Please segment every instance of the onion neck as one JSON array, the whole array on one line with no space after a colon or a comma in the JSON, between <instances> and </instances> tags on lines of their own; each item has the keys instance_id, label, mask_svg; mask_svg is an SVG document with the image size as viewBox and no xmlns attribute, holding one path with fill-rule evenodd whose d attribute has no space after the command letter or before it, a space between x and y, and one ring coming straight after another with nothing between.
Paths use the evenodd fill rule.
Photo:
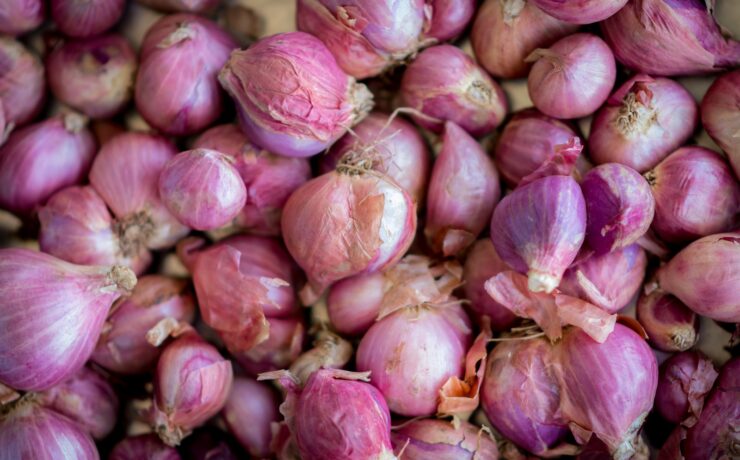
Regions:
<instances>
[{"instance_id":1,"label":"onion neck","mask_svg":"<svg viewBox=\"0 0 740 460\"><path fill-rule=\"evenodd\" d=\"M123 291L127 293L131 292L137 284L137 279L133 271L127 267L118 265L111 268L106 277L106 282L107 286L115 286L116 290Z\"/></svg>"}]
</instances>

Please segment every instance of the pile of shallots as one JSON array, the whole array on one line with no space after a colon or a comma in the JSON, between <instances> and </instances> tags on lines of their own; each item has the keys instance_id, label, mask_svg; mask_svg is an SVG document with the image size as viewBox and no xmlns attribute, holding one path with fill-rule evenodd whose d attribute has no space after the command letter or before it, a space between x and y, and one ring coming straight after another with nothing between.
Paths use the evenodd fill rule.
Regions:
<instances>
[{"instance_id":1,"label":"pile of shallots","mask_svg":"<svg viewBox=\"0 0 740 460\"><path fill-rule=\"evenodd\" d=\"M740 458L740 75L740 45L715 21L713 0L280 0L296 21L272 36L265 34L266 12L216 0L0 0L0 460L212 460L216 459L341 460L519 460L534 458L705 460ZM689 76L706 76L706 91L685 88ZM511 97L516 84L511 79L530 95L526 105Z\"/></svg>"}]
</instances>

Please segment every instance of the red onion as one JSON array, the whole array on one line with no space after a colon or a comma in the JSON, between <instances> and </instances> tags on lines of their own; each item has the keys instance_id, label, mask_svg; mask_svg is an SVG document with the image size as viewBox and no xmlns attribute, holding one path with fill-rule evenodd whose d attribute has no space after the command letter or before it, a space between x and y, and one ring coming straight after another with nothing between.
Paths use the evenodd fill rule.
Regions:
<instances>
[{"instance_id":1,"label":"red onion","mask_svg":"<svg viewBox=\"0 0 740 460\"><path fill-rule=\"evenodd\" d=\"M61 32L70 37L90 37L98 35L112 28L119 20L123 14L125 7L125 0L51 0L51 17Z\"/></svg>"},{"instance_id":2,"label":"red onion","mask_svg":"<svg viewBox=\"0 0 740 460\"><path fill-rule=\"evenodd\" d=\"M151 460L180 460L181 458L177 451L173 448L162 443L160 439L154 434L144 434L136 436L128 437L123 439L114 446L108 458L110 460L140 460L144 459Z\"/></svg>"},{"instance_id":3,"label":"red onion","mask_svg":"<svg viewBox=\"0 0 740 460\"><path fill-rule=\"evenodd\" d=\"M6 0L0 8L0 33L11 35L20 35L32 30L40 26L44 19L45 8L43 0Z\"/></svg>"},{"instance_id":4,"label":"red onion","mask_svg":"<svg viewBox=\"0 0 740 460\"><path fill-rule=\"evenodd\" d=\"M552 45L556 41L576 31L578 26L561 21L547 14L535 6L533 2L524 0L486 0L479 9L471 33L472 46L478 61L488 72L497 77L506 78L525 77L530 66L524 59L535 49Z\"/></svg>"},{"instance_id":5,"label":"red onion","mask_svg":"<svg viewBox=\"0 0 740 460\"><path fill-rule=\"evenodd\" d=\"M677 254L657 272L657 280L661 289L677 297L692 310L701 315L720 321L736 323L740 321L740 305L737 294L740 288L740 233L728 233L708 236L693 242Z\"/></svg>"},{"instance_id":6,"label":"red onion","mask_svg":"<svg viewBox=\"0 0 740 460\"><path fill-rule=\"evenodd\" d=\"M588 171L581 182L581 188L585 199L587 214L586 242L598 254L603 254L627 247L641 238L647 231L652 223L655 210L655 202L648 182L636 171L628 166L617 163L606 163Z\"/></svg>"},{"instance_id":7,"label":"red onion","mask_svg":"<svg viewBox=\"0 0 740 460\"><path fill-rule=\"evenodd\" d=\"M76 422L96 439L103 439L112 431L115 425L118 413L118 399L114 390L108 381L99 374L84 366L73 376L69 379L40 394L40 400L43 405L67 417Z\"/></svg>"},{"instance_id":8,"label":"red onion","mask_svg":"<svg viewBox=\"0 0 740 460\"><path fill-rule=\"evenodd\" d=\"M271 453L270 444L272 439L271 424L279 421L281 417L278 411L278 407L281 401L279 395L269 386L264 383L258 382L250 378L238 377L234 379L231 393L223 409L223 416L229 430L237 439L242 446L253 456L259 458L269 457Z\"/></svg>"},{"instance_id":9,"label":"red onion","mask_svg":"<svg viewBox=\"0 0 740 460\"><path fill-rule=\"evenodd\" d=\"M0 416L0 443L3 447L0 453L0 459L4 460L27 459L50 460L64 459L87 460L99 460L99 455L91 436L85 432L83 428L68 418L41 406L29 398L21 401Z\"/></svg>"},{"instance_id":10,"label":"red onion","mask_svg":"<svg viewBox=\"0 0 740 460\"><path fill-rule=\"evenodd\" d=\"M408 66L403 75L400 91L405 104L421 112L425 115L440 120L438 123L422 117L414 117L417 123L435 132L442 132L444 127L443 121L452 121L476 137L489 133L502 122L506 114L508 105L502 89L475 61L458 48L451 45L440 45L426 49Z\"/></svg>"},{"instance_id":11,"label":"red onion","mask_svg":"<svg viewBox=\"0 0 740 460\"><path fill-rule=\"evenodd\" d=\"M554 17L567 22L577 24L589 24L601 21L615 14L626 4L628 0L531 0L536 6L540 8L548 14Z\"/></svg>"},{"instance_id":12,"label":"red onion","mask_svg":"<svg viewBox=\"0 0 740 460\"><path fill-rule=\"evenodd\" d=\"M491 238L501 259L515 270L528 275L529 281L529 289L535 292L551 292L557 287L564 272L575 258L584 240L586 225L586 214L584 198L578 185L570 176L548 176L520 187L502 199L494 211L491 223Z\"/></svg>"},{"instance_id":13,"label":"red onion","mask_svg":"<svg viewBox=\"0 0 740 460\"><path fill-rule=\"evenodd\" d=\"M494 156L495 163L504 180L510 187L514 188L526 177L553 164L563 165L564 169L560 175L569 175L575 165L576 158L570 158L576 151L570 146L581 145L580 139L569 125L559 120L546 116L535 109L531 108L516 113L505 126L496 145Z\"/></svg>"},{"instance_id":14,"label":"red onion","mask_svg":"<svg viewBox=\"0 0 740 460\"><path fill-rule=\"evenodd\" d=\"M639 290L643 282L647 265L647 256L641 247L636 244L628 246L603 255L594 255L582 261L573 264L565 273L559 287L562 292L582 299L601 308L610 313L616 313L628 304Z\"/></svg>"},{"instance_id":15,"label":"red onion","mask_svg":"<svg viewBox=\"0 0 740 460\"><path fill-rule=\"evenodd\" d=\"M577 441L584 445L592 433L606 445L614 459L628 459L635 453L637 436L645 418L652 408L658 381L658 368L655 356L642 338L626 326L616 324L613 331L603 344L597 343L579 328L570 328L565 331L563 339L556 349L556 359L560 365L559 377L561 389L560 409Z\"/></svg>"},{"instance_id":16,"label":"red onion","mask_svg":"<svg viewBox=\"0 0 740 460\"><path fill-rule=\"evenodd\" d=\"M168 12L204 13L214 9L220 3L219 0L137 0L137 3L141 4L159 11Z\"/></svg>"},{"instance_id":17,"label":"red onion","mask_svg":"<svg viewBox=\"0 0 740 460\"><path fill-rule=\"evenodd\" d=\"M231 363L220 355L216 348L204 341L191 327L172 342L166 346L159 359L154 378L154 404L152 408L153 425L160 438L168 445L175 446L195 428L199 426L221 410L230 394L233 377Z\"/></svg>"},{"instance_id":18,"label":"red onion","mask_svg":"<svg viewBox=\"0 0 740 460\"><path fill-rule=\"evenodd\" d=\"M399 117L388 116L375 111L353 128L353 133L346 134L330 148L326 155L321 156L320 171L324 173L334 170L339 162L357 157L361 157L371 164L371 169L392 178L408 192L416 203L422 203L425 195L431 167L431 160L424 139L412 124Z\"/></svg>"},{"instance_id":19,"label":"red onion","mask_svg":"<svg viewBox=\"0 0 740 460\"><path fill-rule=\"evenodd\" d=\"M465 29L473 17L476 9L476 0L425 0L425 22L423 30L424 37L432 38L441 41L446 41L451 40L459 36Z\"/></svg>"},{"instance_id":20,"label":"red onion","mask_svg":"<svg viewBox=\"0 0 740 460\"><path fill-rule=\"evenodd\" d=\"M740 221L740 185L726 161L716 152L700 147L690 146L678 149L645 175L652 188L656 204L653 228L662 240L675 243L692 241L699 237L734 229Z\"/></svg>"},{"instance_id":21,"label":"red onion","mask_svg":"<svg viewBox=\"0 0 740 460\"><path fill-rule=\"evenodd\" d=\"M505 342L496 345L488 358L485 377L481 392L482 407L491 423L502 435L523 449L538 455L544 454L562 440L568 432L567 423L560 415L558 410L561 394L561 390L555 374L557 370L552 346L545 339L528 339Z\"/></svg>"},{"instance_id":22,"label":"red onion","mask_svg":"<svg viewBox=\"0 0 740 460\"><path fill-rule=\"evenodd\" d=\"M740 405L738 404L740 383L740 360L736 356L726 363L723 367L712 391L706 401L701 415L697 423L687 431L686 439L683 444L683 452L686 460L731 458L737 455L738 438L737 427L740 422Z\"/></svg>"},{"instance_id":23,"label":"red onion","mask_svg":"<svg viewBox=\"0 0 740 460\"><path fill-rule=\"evenodd\" d=\"M692 347L699 340L699 317L679 300L673 296L660 291L656 291L648 295L641 295L636 308L637 319L644 328L653 347L666 352L685 351Z\"/></svg>"},{"instance_id":24,"label":"red onion","mask_svg":"<svg viewBox=\"0 0 740 460\"><path fill-rule=\"evenodd\" d=\"M311 177L310 165L306 159L283 157L258 148L252 144L236 125L230 124L214 127L203 133L193 144L193 149L212 149L234 158L234 166L238 171L247 189L247 202L234 221L237 227L246 229L253 233L276 235L280 233L280 221L282 209L290 194Z\"/></svg>"},{"instance_id":25,"label":"red onion","mask_svg":"<svg viewBox=\"0 0 740 460\"><path fill-rule=\"evenodd\" d=\"M721 29L716 23L712 14L712 3L706 3L701 0L682 0L671 2L660 0L631 0L617 13L602 23L601 28L606 39L610 44L618 60L629 68L654 75L681 75L704 74L717 71L724 68L732 68L740 64L740 43L724 37Z\"/></svg>"},{"instance_id":26,"label":"red onion","mask_svg":"<svg viewBox=\"0 0 740 460\"><path fill-rule=\"evenodd\" d=\"M120 112L132 96L136 67L136 53L124 37L112 34L80 41L70 41L53 50L47 58L49 84L54 96L62 102L94 118L108 118Z\"/></svg>"},{"instance_id":27,"label":"red onion","mask_svg":"<svg viewBox=\"0 0 740 460\"><path fill-rule=\"evenodd\" d=\"M140 278L131 296L120 300L114 305L101 334L91 358L97 364L111 371L123 374L137 374L152 370L162 350L151 345L146 339L147 332L164 319L169 318L177 322L191 322L195 315L194 300L186 282L158 275L148 275Z\"/></svg>"},{"instance_id":28,"label":"red onion","mask_svg":"<svg viewBox=\"0 0 740 460\"><path fill-rule=\"evenodd\" d=\"M424 22L424 0L383 0L369 4L361 0L347 0L340 2L329 0L300 0L297 4L297 29L311 34L322 40L336 58L339 66L347 73L359 79L377 75L405 58L418 48Z\"/></svg>"},{"instance_id":29,"label":"red onion","mask_svg":"<svg viewBox=\"0 0 740 460\"><path fill-rule=\"evenodd\" d=\"M22 125L32 120L42 110L45 100L45 73L43 65L39 58L27 49L19 42L7 37L0 37L0 96L4 109L7 123L14 123L16 127Z\"/></svg>"},{"instance_id":30,"label":"red onion","mask_svg":"<svg viewBox=\"0 0 740 460\"><path fill-rule=\"evenodd\" d=\"M457 304L438 306L423 304L401 309L381 319L371 327L361 340L356 357L358 370L372 372L372 383L382 392L392 412L409 417L433 414L437 407L437 398L440 388L450 377L462 375L465 355L471 340L469 321L461 307Z\"/></svg>"},{"instance_id":31,"label":"red onion","mask_svg":"<svg viewBox=\"0 0 740 460\"><path fill-rule=\"evenodd\" d=\"M287 368L293 363L300 354L304 343L306 328L302 316L283 318L269 317L265 319L269 330L269 336L263 341L246 351L232 352L241 367L251 375ZM227 346L233 349L238 347L231 345L232 340L227 340Z\"/></svg>"},{"instance_id":32,"label":"red onion","mask_svg":"<svg viewBox=\"0 0 740 460\"><path fill-rule=\"evenodd\" d=\"M303 295L306 302L317 296L331 283L350 276L382 270L396 262L410 246L416 231L416 218L415 205L406 191L392 181L365 169L367 165L363 163L357 165L347 162L339 165L336 171L322 175L309 181L292 194L285 206L282 223L282 231L287 248L298 264L305 271L310 283Z\"/></svg>"},{"instance_id":33,"label":"red onion","mask_svg":"<svg viewBox=\"0 0 740 460\"><path fill-rule=\"evenodd\" d=\"M740 146L737 139L740 134L740 113L737 109L740 104L740 70L735 70L718 77L706 92L701 104L701 116L703 125L706 131L727 155L735 173L736 177L740 177Z\"/></svg>"},{"instance_id":34,"label":"red onion","mask_svg":"<svg viewBox=\"0 0 740 460\"><path fill-rule=\"evenodd\" d=\"M237 216L246 203L247 191L232 158L217 151L205 149L196 149L180 153L167 162L159 177L159 193L164 203L173 215L182 223L197 230L208 230L217 228L226 224Z\"/></svg>"},{"instance_id":35,"label":"red onion","mask_svg":"<svg viewBox=\"0 0 740 460\"><path fill-rule=\"evenodd\" d=\"M357 83L340 68L327 48L319 39L302 32L292 32L264 38L245 51L234 51L219 75L220 83L235 100L242 128L250 139L258 145L278 154L295 157L305 157L313 155L327 148L367 114L372 106L372 95L365 85Z\"/></svg>"},{"instance_id":36,"label":"red onion","mask_svg":"<svg viewBox=\"0 0 740 460\"><path fill-rule=\"evenodd\" d=\"M322 369L312 373L303 389L299 389L294 379L289 373L280 381L289 391L281 410L295 439L302 460L316 460L329 458L390 460L394 458L390 438L390 414L382 394L373 386L365 382L369 381L369 373L360 373L329 369Z\"/></svg>"},{"instance_id":37,"label":"red onion","mask_svg":"<svg viewBox=\"0 0 740 460\"><path fill-rule=\"evenodd\" d=\"M371 273L351 277L341 280L332 285L327 296L328 313L331 324L338 333L352 336L363 334L377 319L383 300L386 281L385 276L381 273Z\"/></svg>"},{"instance_id":38,"label":"red onion","mask_svg":"<svg viewBox=\"0 0 740 460\"><path fill-rule=\"evenodd\" d=\"M672 356L660 366L660 377L655 402L655 407L658 413L666 420L674 424L681 424L687 427L693 426L698 420L702 412L705 397L711 389L718 375L711 361L699 351L685 351Z\"/></svg>"},{"instance_id":39,"label":"red onion","mask_svg":"<svg viewBox=\"0 0 740 460\"><path fill-rule=\"evenodd\" d=\"M67 113L43 121L13 132L6 142L0 149L0 207L21 215L27 215L33 212L58 190L81 181L87 173L95 153L95 142L93 136L85 126L87 122L79 114Z\"/></svg>"},{"instance_id":40,"label":"red onion","mask_svg":"<svg viewBox=\"0 0 740 460\"><path fill-rule=\"evenodd\" d=\"M132 132L128 132L114 137L102 146L94 162L89 176L91 184L109 206L116 218L115 230L122 236L122 249L144 246L151 249L169 248L189 231L167 209L160 199L157 185L160 174L166 164L177 152L174 146L164 138L155 135Z\"/></svg>"},{"instance_id":41,"label":"red onion","mask_svg":"<svg viewBox=\"0 0 740 460\"><path fill-rule=\"evenodd\" d=\"M137 274L144 272L151 262L151 254L146 248L139 245L127 246L125 235L119 234L105 203L91 186L72 186L55 193L38 213L41 226L39 234L39 241L41 250L66 261L83 265L123 265L129 267Z\"/></svg>"},{"instance_id":42,"label":"red onion","mask_svg":"<svg viewBox=\"0 0 740 460\"><path fill-rule=\"evenodd\" d=\"M0 362L4 363L0 373L0 382L18 390L37 391L48 389L70 377L80 369L91 355L111 305L120 296L131 291L137 282L134 274L125 267L78 266L68 263L49 255L24 249L1 249L0 256L0 330L5 331L2 336L3 344L0 348Z\"/></svg>"},{"instance_id":43,"label":"red onion","mask_svg":"<svg viewBox=\"0 0 740 460\"><path fill-rule=\"evenodd\" d=\"M508 330L517 318L509 309L492 299L484 289L484 284L487 280L501 272L512 269L500 259L490 239L486 238L475 242L468 253L465 263L463 277L464 282L463 289L465 298L470 301L470 309L478 318L489 317L492 330L501 331Z\"/></svg>"},{"instance_id":44,"label":"red onion","mask_svg":"<svg viewBox=\"0 0 740 460\"><path fill-rule=\"evenodd\" d=\"M141 48L141 60L135 88L136 107L147 123L162 132L172 135L183 135L195 133L213 123L221 113L223 105L222 94L217 81L217 73L226 62L236 45L229 35L214 23L199 16L187 14L176 14L163 17L148 30Z\"/></svg>"},{"instance_id":45,"label":"red onion","mask_svg":"<svg viewBox=\"0 0 740 460\"><path fill-rule=\"evenodd\" d=\"M697 104L693 97L682 85L667 78L652 78L644 74L638 74L619 87L596 114L591 125L591 132L588 140L590 157L598 163L615 162L624 164L642 173L652 168L670 153L685 143L695 130L697 122Z\"/></svg>"},{"instance_id":46,"label":"red onion","mask_svg":"<svg viewBox=\"0 0 740 460\"><path fill-rule=\"evenodd\" d=\"M430 181L427 203L427 217L424 232L428 242L435 252L448 256L454 255L463 251L474 241L490 220L491 214L501 195L498 173L492 161L479 144L462 129L452 122L446 122L440 151L436 158Z\"/></svg>"},{"instance_id":47,"label":"red onion","mask_svg":"<svg viewBox=\"0 0 740 460\"><path fill-rule=\"evenodd\" d=\"M579 118L592 114L606 101L614 85L616 77L616 67L613 54L606 43L595 35L583 33L571 35L560 40L547 49L537 49L526 59L534 63L528 77L528 92L535 106L545 114L558 118Z\"/></svg>"},{"instance_id":48,"label":"red onion","mask_svg":"<svg viewBox=\"0 0 740 460\"><path fill-rule=\"evenodd\" d=\"M465 421L460 421L458 427L447 421L432 419L421 419L402 426L397 430L391 431L391 439L396 455L402 455L403 460L431 460L464 459L462 458L496 460L499 456L497 445L490 435L477 426Z\"/></svg>"}]
</instances>

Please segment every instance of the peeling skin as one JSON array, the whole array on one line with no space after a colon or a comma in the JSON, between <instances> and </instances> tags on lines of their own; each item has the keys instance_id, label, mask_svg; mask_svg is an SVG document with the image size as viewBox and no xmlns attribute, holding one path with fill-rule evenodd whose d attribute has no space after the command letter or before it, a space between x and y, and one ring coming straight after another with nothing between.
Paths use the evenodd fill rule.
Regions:
<instances>
[{"instance_id":1,"label":"peeling skin","mask_svg":"<svg viewBox=\"0 0 740 460\"><path fill-rule=\"evenodd\" d=\"M617 129L624 137L633 137L647 134L648 130L658 121L658 114L656 109L652 103L652 93L647 89L638 84L635 91L628 94L625 98L617 116L614 122Z\"/></svg>"}]
</instances>

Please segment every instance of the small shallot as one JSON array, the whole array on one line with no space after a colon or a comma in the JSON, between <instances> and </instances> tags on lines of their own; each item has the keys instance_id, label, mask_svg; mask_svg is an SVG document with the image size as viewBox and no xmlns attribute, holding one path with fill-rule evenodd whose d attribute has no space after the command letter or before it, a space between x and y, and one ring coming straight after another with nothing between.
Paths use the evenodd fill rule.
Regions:
<instances>
[{"instance_id":1,"label":"small shallot","mask_svg":"<svg viewBox=\"0 0 740 460\"><path fill-rule=\"evenodd\" d=\"M536 49L526 59L534 63L528 77L528 92L535 106L544 113L550 116L567 119L578 118L592 114L606 101L614 85L616 77L616 66L614 57L608 45L600 38L595 35L584 33L579 33L565 37L546 49Z\"/></svg>"},{"instance_id":2,"label":"small shallot","mask_svg":"<svg viewBox=\"0 0 740 460\"><path fill-rule=\"evenodd\" d=\"M335 58L320 40L304 32L292 32L265 37L246 50L233 52L218 76L221 84L236 102L241 126L251 141L270 151L286 156L305 157L314 155L328 147L368 113L372 107L372 95L365 85L358 83L338 66Z\"/></svg>"},{"instance_id":3,"label":"small shallot","mask_svg":"<svg viewBox=\"0 0 740 460\"><path fill-rule=\"evenodd\" d=\"M44 67L40 59L19 42L11 38L0 36L0 100L3 106L7 123L12 123L16 126L20 126L32 120L42 110L46 93L46 80Z\"/></svg>"},{"instance_id":4,"label":"small shallot","mask_svg":"<svg viewBox=\"0 0 740 460\"><path fill-rule=\"evenodd\" d=\"M264 319L269 331L269 336L264 340L253 346L249 347L234 345L234 341L229 338L225 339L226 344L234 357L240 365L248 374L252 375L286 368L292 364L301 353L305 341L306 329L305 321L302 316L284 318L276 317L268 317Z\"/></svg>"},{"instance_id":5,"label":"small shallot","mask_svg":"<svg viewBox=\"0 0 740 460\"><path fill-rule=\"evenodd\" d=\"M497 445L488 432L466 421L459 421L459 427L448 421L435 419L421 419L409 423L391 432L391 439L395 452L405 460L420 460L471 459L497 460L499 456Z\"/></svg>"},{"instance_id":6,"label":"small shallot","mask_svg":"<svg viewBox=\"0 0 740 460\"><path fill-rule=\"evenodd\" d=\"M573 33L578 29L578 25L566 23L547 14L536 6L532 1L522 0L486 0L479 9L471 33L471 42L477 60L488 72L497 77L506 78L525 77L531 65L524 60L535 49L549 46L561 38Z\"/></svg>"},{"instance_id":7,"label":"small shallot","mask_svg":"<svg viewBox=\"0 0 740 460\"><path fill-rule=\"evenodd\" d=\"M154 434L150 433L125 438L116 444L111 451L108 460L140 460L144 459L153 460L181 460L180 456L174 448L166 445Z\"/></svg>"},{"instance_id":8,"label":"small shallot","mask_svg":"<svg viewBox=\"0 0 740 460\"><path fill-rule=\"evenodd\" d=\"M432 38L441 41L451 40L459 36L468 25L476 11L477 2L474 0L425 0L425 22L423 32L424 37Z\"/></svg>"},{"instance_id":9,"label":"small shallot","mask_svg":"<svg viewBox=\"0 0 740 460\"><path fill-rule=\"evenodd\" d=\"M0 33L10 35L20 35L30 31L40 26L44 19L45 12L45 8L43 0L6 0L0 8Z\"/></svg>"},{"instance_id":10,"label":"small shallot","mask_svg":"<svg viewBox=\"0 0 740 460\"><path fill-rule=\"evenodd\" d=\"M414 117L417 122L426 128L439 133L443 131L445 121L452 121L474 136L479 137L490 132L503 121L507 111L508 105L502 89L474 60L458 48L451 45L440 45L426 49L408 66L403 75L400 92L405 104L425 115ZM438 122L432 121L428 117L439 120Z\"/></svg>"},{"instance_id":11,"label":"small shallot","mask_svg":"<svg viewBox=\"0 0 740 460\"><path fill-rule=\"evenodd\" d=\"M636 309L636 317L645 330L651 345L660 350L667 352L676 352L688 350L699 340L699 317L674 296L660 291L655 291L648 295L642 294L638 301Z\"/></svg>"},{"instance_id":12,"label":"small shallot","mask_svg":"<svg viewBox=\"0 0 740 460\"><path fill-rule=\"evenodd\" d=\"M340 333L348 335L359 335L367 331L377 318L381 308L386 282L383 272L358 275L340 280L332 285L327 296L327 305L329 318L334 329Z\"/></svg>"},{"instance_id":13,"label":"small shallot","mask_svg":"<svg viewBox=\"0 0 740 460\"><path fill-rule=\"evenodd\" d=\"M496 331L504 331L509 329L516 319L516 315L507 308L491 298L485 290L484 285L487 280L504 271L512 269L500 259L490 239L486 238L474 243L468 253L465 262L463 276L464 283L463 287L464 297L470 302L469 307L478 319L488 317L492 329Z\"/></svg>"},{"instance_id":14,"label":"small shallot","mask_svg":"<svg viewBox=\"0 0 740 460\"><path fill-rule=\"evenodd\" d=\"M126 4L125 0L88 0L84 1L74 0L50 0L51 16L54 22L62 33L71 37L90 37L98 35L113 27L119 20L123 14Z\"/></svg>"},{"instance_id":15,"label":"small shallot","mask_svg":"<svg viewBox=\"0 0 740 460\"><path fill-rule=\"evenodd\" d=\"M223 409L223 416L229 430L246 450L253 456L259 458L269 457L271 453L270 444L272 439L271 424L277 422L281 419L278 409L281 399L274 389L265 383L258 382L250 378L238 377L234 379L231 393Z\"/></svg>"},{"instance_id":16,"label":"small shallot","mask_svg":"<svg viewBox=\"0 0 740 460\"><path fill-rule=\"evenodd\" d=\"M701 118L705 130L727 155L735 173L736 177L740 178L740 110L736 109L740 106L740 70L736 70L717 77L706 93L701 104Z\"/></svg>"},{"instance_id":17,"label":"small shallot","mask_svg":"<svg viewBox=\"0 0 740 460\"><path fill-rule=\"evenodd\" d=\"M534 4L548 14L554 17L567 22L577 24L589 24L601 21L615 14L626 4L628 0L530 0Z\"/></svg>"},{"instance_id":18,"label":"small shallot","mask_svg":"<svg viewBox=\"0 0 740 460\"><path fill-rule=\"evenodd\" d=\"M660 374L655 402L655 409L664 419L674 424L681 424L687 427L695 425L701 415L706 395L710 392L718 374L710 360L699 351L686 351L674 355L667 359L660 367Z\"/></svg>"},{"instance_id":19,"label":"small shallot","mask_svg":"<svg viewBox=\"0 0 740 460\"><path fill-rule=\"evenodd\" d=\"M615 162L624 164L642 173L652 168L670 153L685 143L696 128L698 115L697 104L693 97L681 84L666 78L653 78L644 74L638 74L619 87L596 114L592 122L589 140L589 155L597 163Z\"/></svg>"}]
</instances>

